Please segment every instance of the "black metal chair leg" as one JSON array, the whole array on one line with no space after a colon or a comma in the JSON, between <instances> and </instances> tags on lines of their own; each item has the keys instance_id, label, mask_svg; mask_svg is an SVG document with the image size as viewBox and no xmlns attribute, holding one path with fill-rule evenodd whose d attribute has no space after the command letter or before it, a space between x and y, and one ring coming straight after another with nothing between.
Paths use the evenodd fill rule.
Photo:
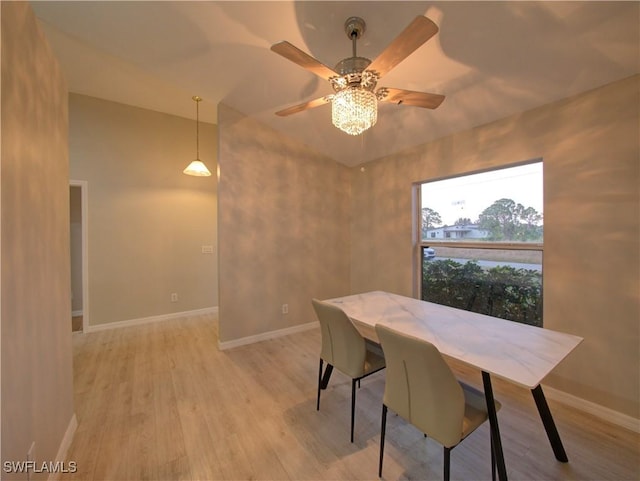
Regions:
<instances>
[{"instance_id":1,"label":"black metal chair leg","mask_svg":"<svg viewBox=\"0 0 640 481\"><path fill-rule=\"evenodd\" d=\"M383 457L384 451L385 434L386 428L387 406L383 404L382 410L381 429L380 449L379 470L379 477L382 477Z\"/></svg>"},{"instance_id":2,"label":"black metal chair leg","mask_svg":"<svg viewBox=\"0 0 640 481\"><path fill-rule=\"evenodd\" d=\"M356 379L352 379L352 390L351 413L351 431L350 440L352 444L354 441L354 435L355 413L356 391Z\"/></svg>"},{"instance_id":3,"label":"black metal chair leg","mask_svg":"<svg viewBox=\"0 0 640 481\"><path fill-rule=\"evenodd\" d=\"M444 462L443 477L444 481L449 481L450 479L450 456L451 448L444 447Z\"/></svg>"},{"instance_id":4,"label":"black metal chair leg","mask_svg":"<svg viewBox=\"0 0 640 481\"><path fill-rule=\"evenodd\" d=\"M323 374L323 364L324 362L322 358L320 358L319 367L318 381L317 404L317 410L319 410L320 404L320 394L321 390L326 389L331 376L333 370L333 366L328 362Z\"/></svg>"},{"instance_id":5,"label":"black metal chair leg","mask_svg":"<svg viewBox=\"0 0 640 481\"><path fill-rule=\"evenodd\" d=\"M319 364L318 382L317 391L317 410L319 410L320 404L321 387L322 379L323 364L323 360L321 357Z\"/></svg>"}]
</instances>

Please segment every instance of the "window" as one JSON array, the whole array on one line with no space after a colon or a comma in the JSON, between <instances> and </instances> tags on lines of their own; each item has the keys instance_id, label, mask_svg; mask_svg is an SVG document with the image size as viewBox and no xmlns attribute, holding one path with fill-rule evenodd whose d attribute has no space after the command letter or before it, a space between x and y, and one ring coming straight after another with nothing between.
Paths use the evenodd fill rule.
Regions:
<instances>
[{"instance_id":1,"label":"window","mask_svg":"<svg viewBox=\"0 0 640 481\"><path fill-rule=\"evenodd\" d=\"M536 161L500 169L423 183L419 186L421 208L419 217L421 254L420 259L421 299L528 324L542 327L543 186L543 165L541 159Z\"/></svg>"}]
</instances>

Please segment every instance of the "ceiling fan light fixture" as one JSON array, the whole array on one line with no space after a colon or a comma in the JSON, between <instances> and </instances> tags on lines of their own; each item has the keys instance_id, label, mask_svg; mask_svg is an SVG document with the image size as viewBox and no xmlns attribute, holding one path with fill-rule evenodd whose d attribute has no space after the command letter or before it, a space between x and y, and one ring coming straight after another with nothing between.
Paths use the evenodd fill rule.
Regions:
<instances>
[{"instance_id":1,"label":"ceiling fan light fixture","mask_svg":"<svg viewBox=\"0 0 640 481\"><path fill-rule=\"evenodd\" d=\"M371 91L358 86L350 86L334 94L331 102L332 106L332 122L334 126L348 134L355 136L360 134L375 125L377 118L377 99L375 94Z\"/></svg>"}]
</instances>

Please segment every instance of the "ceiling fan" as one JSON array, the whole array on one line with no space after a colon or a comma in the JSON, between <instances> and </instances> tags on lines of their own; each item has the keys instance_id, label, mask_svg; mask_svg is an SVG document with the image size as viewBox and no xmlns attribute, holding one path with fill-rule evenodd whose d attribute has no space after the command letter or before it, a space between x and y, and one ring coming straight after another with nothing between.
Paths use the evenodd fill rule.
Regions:
<instances>
[{"instance_id":1,"label":"ceiling fan","mask_svg":"<svg viewBox=\"0 0 640 481\"><path fill-rule=\"evenodd\" d=\"M337 63L333 70L288 42L282 41L272 45L271 50L315 74L329 81L335 93L296 105L276 112L280 116L286 116L329 103L332 103L332 121L335 126L352 135L357 135L376 124L377 118L377 101L434 109L442 103L445 97L438 94L426 93L394 88L381 87L376 90L377 83L380 79L438 32L438 26L427 17L417 16L386 48L374 61L356 55L356 42L364 34L366 27L364 20L358 17L349 17L345 23L345 31L352 44L352 56L344 59Z\"/></svg>"}]
</instances>

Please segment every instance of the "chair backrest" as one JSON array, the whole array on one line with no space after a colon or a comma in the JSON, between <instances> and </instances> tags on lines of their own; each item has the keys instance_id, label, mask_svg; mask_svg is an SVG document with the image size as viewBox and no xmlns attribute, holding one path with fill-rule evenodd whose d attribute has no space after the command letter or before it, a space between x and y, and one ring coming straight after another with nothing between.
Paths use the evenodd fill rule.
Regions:
<instances>
[{"instance_id":1,"label":"chair backrest","mask_svg":"<svg viewBox=\"0 0 640 481\"><path fill-rule=\"evenodd\" d=\"M464 393L455 376L435 346L428 342L399 332L379 324L375 328L383 349L386 362L386 375L384 397L384 404L423 432L446 447L454 446L460 442L462 436L465 405Z\"/></svg>"},{"instance_id":2,"label":"chair backrest","mask_svg":"<svg viewBox=\"0 0 640 481\"><path fill-rule=\"evenodd\" d=\"M356 378L364 374L364 369L366 352L365 341L346 314L339 308L331 304L314 299L312 303L320 324L322 337L321 358L347 375Z\"/></svg>"}]
</instances>

